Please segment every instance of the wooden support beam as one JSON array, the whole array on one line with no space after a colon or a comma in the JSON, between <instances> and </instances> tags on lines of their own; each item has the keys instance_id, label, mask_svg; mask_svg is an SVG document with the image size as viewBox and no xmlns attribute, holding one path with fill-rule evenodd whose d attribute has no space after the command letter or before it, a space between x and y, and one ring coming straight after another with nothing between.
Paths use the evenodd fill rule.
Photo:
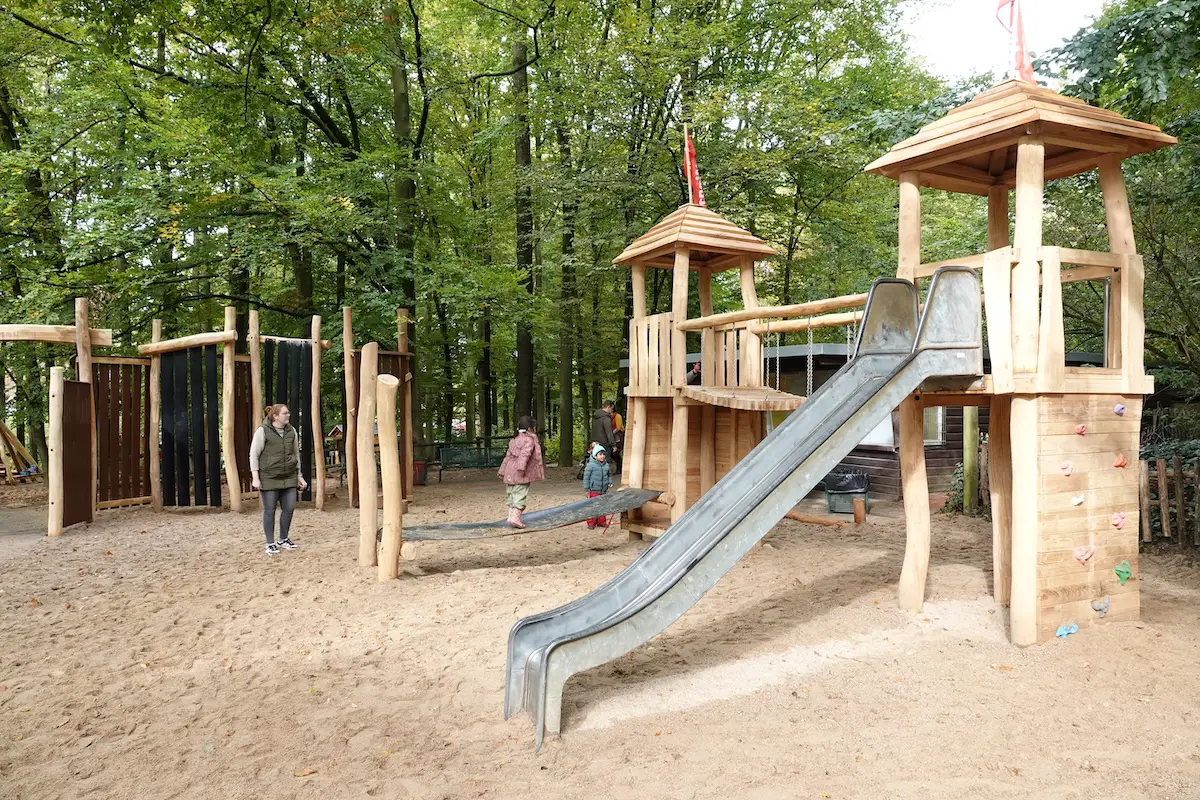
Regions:
<instances>
[{"instance_id":1,"label":"wooden support beam","mask_svg":"<svg viewBox=\"0 0 1200 800\"><path fill-rule=\"evenodd\" d=\"M979 430L978 407L963 407L964 440L963 465L964 472L963 479L963 499L964 513L972 515L976 512L979 487Z\"/></svg>"},{"instance_id":2,"label":"wooden support beam","mask_svg":"<svg viewBox=\"0 0 1200 800\"><path fill-rule=\"evenodd\" d=\"M924 429L924 411L920 400L909 396L899 406L900 463L906 527L906 548L899 584L899 607L915 614L922 609L928 568L931 536L928 485L925 460Z\"/></svg>"},{"instance_id":3,"label":"wooden support beam","mask_svg":"<svg viewBox=\"0 0 1200 800\"><path fill-rule=\"evenodd\" d=\"M625 467L628 472L627 479L628 485L633 488L644 488L644 472L646 441L646 399L642 397L634 397L631 402L630 407L631 411L628 434L627 449L625 460Z\"/></svg>"},{"instance_id":4,"label":"wooden support beam","mask_svg":"<svg viewBox=\"0 0 1200 800\"><path fill-rule=\"evenodd\" d=\"M1035 373L1038 366L1038 352L1040 297L1039 287L1041 275L1038 259L1042 238L1044 171L1044 147L1040 139L1033 137L1023 137L1018 145L1014 246L1021 251L1020 260L1012 271L1012 314L1013 368L1015 373Z\"/></svg>"},{"instance_id":5,"label":"wooden support beam","mask_svg":"<svg viewBox=\"0 0 1200 800\"><path fill-rule=\"evenodd\" d=\"M148 443L148 452L150 479L151 504L154 511L162 511L164 503L161 482L161 447L160 443L162 403L161 386L161 355L150 356L149 384L147 388L149 395L149 421L150 433ZM152 344L160 341L162 333L162 321L155 318L152 322Z\"/></svg>"},{"instance_id":6,"label":"wooden support beam","mask_svg":"<svg viewBox=\"0 0 1200 800\"><path fill-rule=\"evenodd\" d=\"M687 319L689 293L688 288L690 253L686 245L681 244L676 248L672 290L672 314L674 322L671 331L671 384L676 387L686 386L686 334L678 325Z\"/></svg>"},{"instance_id":7,"label":"wooden support beam","mask_svg":"<svg viewBox=\"0 0 1200 800\"><path fill-rule=\"evenodd\" d=\"M1065 382L1065 341L1061 279L1061 266L1057 247L1043 247L1042 251L1041 312L1037 377L1040 393L1055 393L1063 391Z\"/></svg>"},{"instance_id":8,"label":"wooden support beam","mask_svg":"<svg viewBox=\"0 0 1200 800\"><path fill-rule=\"evenodd\" d=\"M1011 399L1010 438L1012 473L1011 594L1010 599L1010 640L1019 647L1037 643L1038 604L1037 565L1038 541L1040 527L1039 504L1038 402L1038 397L1015 396Z\"/></svg>"},{"instance_id":9,"label":"wooden support beam","mask_svg":"<svg viewBox=\"0 0 1200 800\"><path fill-rule=\"evenodd\" d=\"M141 345L137 348L139 355L148 356L211 345L227 345L237 341L237 333L235 329L197 334L159 342Z\"/></svg>"},{"instance_id":10,"label":"wooden support beam","mask_svg":"<svg viewBox=\"0 0 1200 800\"><path fill-rule=\"evenodd\" d=\"M688 506L687 481L688 463L689 409L681 397L675 397L674 403L670 445L671 445L669 470L669 491L675 495L676 501L671 507L671 520L672 524L680 518Z\"/></svg>"},{"instance_id":11,"label":"wooden support beam","mask_svg":"<svg viewBox=\"0 0 1200 800\"><path fill-rule=\"evenodd\" d=\"M738 382L740 386L758 387L762 385L763 371L762 340L760 335L752 330L748 329L742 332L742 372ZM739 272L740 285L743 302L747 310L759 308L754 272L754 257L748 256L742 262Z\"/></svg>"},{"instance_id":12,"label":"wooden support beam","mask_svg":"<svg viewBox=\"0 0 1200 800\"><path fill-rule=\"evenodd\" d=\"M63 469L65 456L63 434L64 394L65 377L63 367L52 367L50 378L49 405L49 428L47 477L48 495L48 536L53 537L61 536L63 531L64 513L64 488Z\"/></svg>"},{"instance_id":13,"label":"wooden support beam","mask_svg":"<svg viewBox=\"0 0 1200 800\"><path fill-rule=\"evenodd\" d=\"M414 444L412 414L413 409L412 386L412 377L411 373L401 377L400 399L401 449L402 462L405 466L403 470L403 496L406 500L412 498L414 490ZM409 334L410 310L401 308L397 309L398 321L398 348L403 354L409 351ZM407 364L411 367L411 360Z\"/></svg>"},{"instance_id":14,"label":"wooden support beam","mask_svg":"<svg viewBox=\"0 0 1200 800\"><path fill-rule=\"evenodd\" d=\"M0 324L0 342L31 342L52 344L75 345L79 339L74 325L46 325ZM111 329L100 329L88 328L88 338L92 347L110 347L113 343L113 333Z\"/></svg>"},{"instance_id":15,"label":"wooden support beam","mask_svg":"<svg viewBox=\"0 0 1200 800\"><path fill-rule=\"evenodd\" d=\"M377 377L376 397L378 418L383 491L383 531L378 563L378 581L394 580L398 577L402 534L403 498L396 425L397 393L400 382L395 376L384 374Z\"/></svg>"},{"instance_id":16,"label":"wooden support beam","mask_svg":"<svg viewBox=\"0 0 1200 800\"><path fill-rule=\"evenodd\" d=\"M646 296L646 267L640 263L632 267L632 288L633 310L633 318L638 319L645 317L647 315Z\"/></svg>"},{"instance_id":17,"label":"wooden support beam","mask_svg":"<svg viewBox=\"0 0 1200 800\"><path fill-rule=\"evenodd\" d=\"M76 298L75 303L76 365L76 380L91 385L93 381L92 348L89 323L89 302L87 298ZM98 451L97 442L97 408L94 398L91 407L89 424L90 430L90 452L88 456L93 468L94 477ZM99 499L99 486L97 481L91 488L91 519L95 517L96 505Z\"/></svg>"},{"instance_id":18,"label":"wooden support beam","mask_svg":"<svg viewBox=\"0 0 1200 800\"><path fill-rule=\"evenodd\" d=\"M376 384L378 374L378 343L370 342L363 346L360 357L359 399L357 421L357 447L359 490L359 513L360 533L358 562L361 567L374 566L377 562L376 532L378 528L378 489L375 456Z\"/></svg>"},{"instance_id":19,"label":"wooden support beam","mask_svg":"<svg viewBox=\"0 0 1200 800\"><path fill-rule=\"evenodd\" d=\"M226 306L224 310L225 332L229 337L224 342L223 351L222 420L222 434L221 451L224 462L231 512L240 513L243 507L238 466L235 450L235 350L237 315L236 307Z\"/></svg>"},{"instance_id":20,"label":"wooden support beam","mask_svg":"<svg viewBox=\"0 0 1200 800\"><path fill-rule=\"evenodd\" d=\"M1160 515L1161 531L1164 538L1172 538L1172 527L1170 513L1169 486L1167 475L1166 460L1161 458L1156 461L1158 496Z\"/></svg>"},{"instance_id":21,"label":"wooden support beam","mask_svg":"<svg viewBox=\"0 0 1200 800\"><path fill-rule=\"evenodd\" d=\"M356 411L352 404L356 404L358 399L357 374L354 364L354 341L351 306L343 306L343 351L344 385L346 404L346 418L344 422L344 439L345 457L344 474L351 507L358 506L357 483L358 466L357 459Z\"/></svg>"},{"instance_id":22,"label":"wooden support beam","mask_svg":"<svg viewBox=\"0 0 1200 800\"><path fill-rule=\"evenodd\" d=\"M321 347L319 347L322 319L319 315L313 315L311 323L312 362L310 424L315 452L313 497L316 510L323 510L326 498L326 479L324 449L324 435L321 412Z\"/></svg>"},{"instance_id":23,"label":"wooden support beam","mask_svg":"<svg viewBox=\"0 0 1200 800\"><path fill-rule=\"evenodd\" d=\"M989 417L988 468L993 534L993 594L995 602L1002 605L1008 605L1011 597L1012 515L1012 470L1010 436L1010 398L1001 396L992 398Z\"/></svg>"},{"instance_id":24,"label":"wooden support beam","mask_svg":"<svg viewBox=\"0 0 1200 800\"><path fill-rule=\"evenodd\" d=\"M1098 169L1103 198L1111 253L1133 256L1137 252L1126 188L1119 155L1105 155L1099 160ZM1111 280L1109 291L1108 316L1105 366L1112 368L1123 368L1123 362L1125 338L1123 329L1124 311L1122 299L1125 294L1123 290L1124 277L1116 274ZM1144 347L1144 343L1139 343L1138 348ZM1142 299L1139 290L1138 303Z\"/></svg>"},{"instance_id":25,"label":"wooden support beam","mask_svg":"<svg viewBox=\"0 0 1200 800\"><path fill-rule=\"evenodd\" d=\"M757 306L752 309L715 314L695 319L690 319L680 325L681 329L687 331L702 330L706 328L715 328L736 323L773 318L803 318L841 309L858 308L865 306L868 295L864 293L823 299L805 303L782 306Z\"/></svg>"},{"instance_id":26,"label":"wooden support beam","mask_svg":"<svg viewBox=\"0 0 1200 800\"><path fill-rule=\"evenodd\" d=\"M1009 191L1006 187L995 186L989 189L987 219L987 252L1009 246Z\"/></svg>"},{"instance_id":27,"label":"wooden support beam","mask_svg":"<svg viewBox=\"0 0 1200 800\"><path fill-rule=\"evenodd\" d=\"M248 314L248 332L247 336L248 354L250 359L251 385L251 414L248 422L252 436L261 423L258 415L264 413L265 409L263 393L261 360L262 356L262 344L259 312L251 309Z\"/></svg>"},{"instance_id":28,"label":"wooden support beam","mask_svg":"<svg viewBox=\"0 0 1200 800\"><path fill-rule=\"evenodd\" d=\"M863 312L859 311L829 314L803 319L764 322L749 324L749 332L759 336L777 333L800 332L809 330L848 325L856 323L862 320Z\"/></svg>"},{"instance_id":29,"label":"wooden support beam","mask_svg":"<svg viewBox=\"0 0 1200 800\"><path fill-rule=\"evenodd\" d=\"M716 407L706 404L700 408L700 440L699 457L700 491L702 495L706 493L715 485L716 457Z\"/></svg>"},{"instance_id":30,"label":"wooden support beam","mask_svg":"<svg viewBox=\"0 0 1200 800\"><path fill-rule=\"evenodd\" d=\"M1148 543L1153 541L1151 521L1151 504L1149 470L1149 465L1147 461L1139 460L1139 504L1142 541ZM1200 503L1200 469L1197 469L1197 498ZM1200 526L1200 516L1198 516L1196 525Z\"/></svg>"},{"instance_id":31,"label":"wooden support beam","mask_svg":"<svg viewBox=\"0 0 1200 800\"><path fill-rule=\"evenodd\" d=\"M911 281L916 279L916 271L921 262L921 245L920 172L905 172L900 175L899 188L899 214L898 277Z\"/></svg>"},{"instance_id":32,"label":"wooden support beam","mask_svg":"<svg viewBox=\"0 0 1200 800\"><path fill-rule=\"evenodd\" d=\"M701 385L710 386L715 385L715 343L716 331L711 328L701 329ZM712 273L710 269L703 268L698 271L699 300L701 317L708 317L713 315L712 289Z\"/></svg>"}]
</instances>

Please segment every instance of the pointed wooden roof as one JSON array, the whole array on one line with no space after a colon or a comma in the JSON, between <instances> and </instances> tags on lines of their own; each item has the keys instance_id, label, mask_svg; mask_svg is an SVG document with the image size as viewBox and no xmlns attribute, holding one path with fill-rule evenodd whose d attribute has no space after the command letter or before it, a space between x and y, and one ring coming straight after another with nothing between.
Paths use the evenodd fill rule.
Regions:
<instances>
[{"instance_id":1,"label":"pointed wooden roof","mask_svg":"<svg viewBox=\"0 0 1200 800\"><path fill-rule=\"evenodd\" d=\"M690 252L689 268L721 270L738 267L746 256L766 257L776 255L775 249L759 238L703 206L686 204L670 214L633 242L614 260L614 264L671 268L674 264L674 253L678 243L686 244Z\"/></svg>"},{"instance_id":2,"label":"pointed wooden roof","mask_svg":"<svg viewBox=\"0 0 1200 800\"><path fill-rule=\"evenodd\" d=\"M1093 169L1099 156L1113 152L1122 158L1172 145L1177 140L1152 124L1127 119L1114 111L1093 107L1082 101L1024 81L1010 80L989 89L893 147L889 152L866 167L865 171L896 179L904 171L920 171L922 185L953 191L985 195L991 185L1015 186L1016 140L1027 135L1040 135L1045 143L1045 180L1057 179Z\"/></svg>"}]
</instances>

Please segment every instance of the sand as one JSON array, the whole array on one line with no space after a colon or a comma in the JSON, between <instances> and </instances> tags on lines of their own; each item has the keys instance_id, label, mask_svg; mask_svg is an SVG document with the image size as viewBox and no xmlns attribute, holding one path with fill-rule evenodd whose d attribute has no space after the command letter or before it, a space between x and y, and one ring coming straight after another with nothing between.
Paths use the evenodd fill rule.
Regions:
<instances>
[{"instance_id":1,"label":"sand","mask_svg":"<svg viewBox=\"0 0 1200 800\"><path fill-rule=\"evenodd\" d=\"M95 526L0 557L0 794L7 798L646 798L1200 798L1200 570L1186 556L1148 555L1142 559L1143 621L1108 626L1024 651L1006 644L1005 613L989 600L990 532L986 522L935 517L929 601L922 615L903 614L894 603L903 551L903 525L883 517L840 529L785 522L671 630L624 658L576 677L565 688L563 733L535 755L530 721L502 719L506 636L517 618L569 601L615 574L640 552L617 528L604 535L578 527L481 543L426 543L400 580L383 584L356 566L357 514L337 501L323 514L302 507L292 532L302 549L271 559L262 553L257 513L116 511L103 513ZM493 483L460 480L419 490L410 522L486 519L503 515L502 490ZM572 477L558 473L531 496L538 507L578 498Z\"/></svg>"}]
</instances>

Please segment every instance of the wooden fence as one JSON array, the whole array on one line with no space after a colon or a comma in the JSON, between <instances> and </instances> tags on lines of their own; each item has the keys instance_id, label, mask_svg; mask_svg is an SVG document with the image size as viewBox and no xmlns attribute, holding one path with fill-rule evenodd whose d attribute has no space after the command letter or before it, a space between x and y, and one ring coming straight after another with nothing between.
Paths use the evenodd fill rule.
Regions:
<instances>
[{"instance_id":1,"label":"wooden fence","mask_svg":"<svg viewBox=\"0 0 1200 800\"><path fill-rule=\"evenodd\" d=\"M1140 462L1140 520L1142 541L1173 540L1185 545L1200 546L1200 459L1186 464L1179 455L1169 459L1159 459Z\"/></svg>"}]
</instances>

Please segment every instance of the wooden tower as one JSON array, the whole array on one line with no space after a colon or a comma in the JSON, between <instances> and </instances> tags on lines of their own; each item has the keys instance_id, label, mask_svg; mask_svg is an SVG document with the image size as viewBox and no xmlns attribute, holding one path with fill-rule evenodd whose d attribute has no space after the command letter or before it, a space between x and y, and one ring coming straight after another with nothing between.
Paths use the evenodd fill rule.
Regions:
<instances>
[{"instance_id":1,"label":"wooden tower","mask_svg":"<svg viewBox=\"0 0 1200 800\"><path fill-rule=\"evenodd\" d=\"M1168 146L1176 140L1155 127L1013 79L987 91L897 145L866 169L900 181L898 276L912 280L928 279L941 264L966 264L981 270L992 373L968 393L914 395L900 409L900 447L908 542L900 585L900 606L915 611L922 606L929 553L929 508L923 444L923 406L991 405L989 461L993 510L995 600L1010 605L1011 640L1020 646L1049 640L1062 624L1086 625L1138 618L1138 474L1139 426L1143 394L1153 391L1153 380L1144 373L1143 264L1137 253L1121 163L1124 158ZM938 263L921 263L920 191L923 186L988 197L988 252ZM1108 252L1085 251L1043 244L1043 183L1098 168L1110 243ZM1104 368L1066 368L1061 285L1082 280L1106 282L1107 312ZM1009 191L1015 194L1014 229L1009 240Z\"/></svg>"},{"instance_id":2,"label":"wooden tower","mask_svg":"<svg viewBox=\"0 0 1200 800\"><path fill-rule=\"evenodd\" d=\"M770 245L702 206L684 204L627 247L614 263L632 267L634 308L630 328L629 428L626 441L625 484L631 487L666 488L661 499L627 515L622 525L635 534L659 535L763 438L763 411L795 409L803 399L764 386L762 337L747 320L693 328L701 331L701 380L689 386L686 339L690 274L696 274L701 314L712 318L712 273L737 268L745 309L758 309L754 278L754 261L776 253ZM647 316L645 291L647 267L673 269L671 312Z\"/></svg>"}]
</instances>

